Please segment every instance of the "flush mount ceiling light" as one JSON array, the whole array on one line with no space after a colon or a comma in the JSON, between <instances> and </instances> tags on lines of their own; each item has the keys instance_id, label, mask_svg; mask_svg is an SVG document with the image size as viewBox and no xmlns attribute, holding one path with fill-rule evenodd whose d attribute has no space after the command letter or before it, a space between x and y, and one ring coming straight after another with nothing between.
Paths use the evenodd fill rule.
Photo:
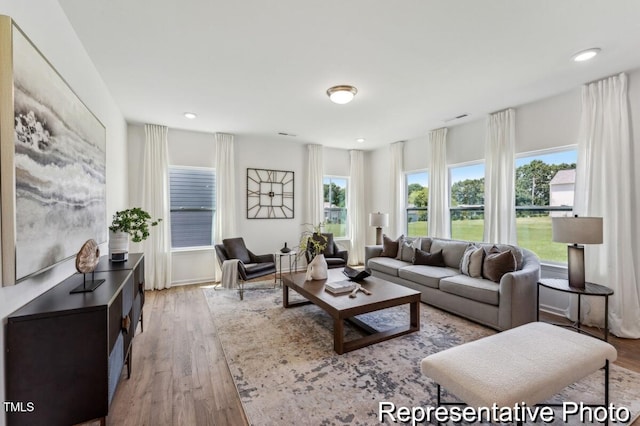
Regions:
<instances>
[{"instance_id":1,"label":"flush mount ceiling light","mask_svg":"<svg viewBox=\"0 0 640 426\"><path fill-rule=\"evenodd\" d=\"M361 143L365 142L365 139L363 138L359 138L355 140L357 141L355 142Z\"/></svg>"},{"instance_id":2,"label":"flush mount ceiling light","mask_svg":"<svg viewBox=\"0 0 640 426\"><path fill-rule=\"evenodd\" d=\"M601 50L600 48L589 48L591 49L584 50L577 53L573 56L573 60L576 62L582 62L587 61L595 57Z\"/></svg>"},{"instance_id":3,"label":"flush mount ceiling light","mask_svg":"<svg viewBox=\"0 0 640 426\"><path fill-rule=\"evenodd\" d=\"M184 115L186 118L191 119L195 119L197 116L197 114L190 112L185 112Z\"/></svg>"},{"instance_id":4,"label":"flush mount ceiling light","mask_svg":"<svg viewBox=\"0 0 640 426\"><path fill-rule=\"evenodd\" d=\"M339 104L345 104L350 102L354 97L357 93L357 89L355 87L348 85L341 85L332 87L327 90L327 94L332 102Z\"/></svg>"}]
</instances>

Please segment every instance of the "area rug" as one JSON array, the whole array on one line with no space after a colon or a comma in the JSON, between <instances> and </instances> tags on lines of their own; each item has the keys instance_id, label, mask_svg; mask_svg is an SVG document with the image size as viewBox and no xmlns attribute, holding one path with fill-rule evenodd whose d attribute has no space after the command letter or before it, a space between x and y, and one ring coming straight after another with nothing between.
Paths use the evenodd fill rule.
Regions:
<instances>
[{"instance_id":1,"label":"area rug","mask_svg":"<svg viewBox=\"0 0 640 426\"><path fill-rule=\"evenodd\" d=\"M436 407L436 388L434 382L420 373L419 360L430 354L495 333L490 329L421 303L421 331L341 355L336 354L333 349L332 319L317 306L308 305L286 309L282 308L282 290L245 291L245 300L239 301L236 292L204 288L204 292L226 357L248 419L252 425L369 425L394 423L388 416L379 421L379 403L384 402L392 403L397 407ZM629 409L631 421L640 413L640 374L612 365L610 377L610 397L615 407ZM600 404L603 399L603 372L599 371L566 389L553 398L554 402L571 401ZM409 314L408 307L397 307L358 317L373 326L405 324ZM568 417L568 424L588 423L578 415ZM359 336L359 331L346 326L346 339ZM564 424L561 410L557 410L552 424ZM455 399L445 393L445 400Z\"/></svg>"}]
</instances>

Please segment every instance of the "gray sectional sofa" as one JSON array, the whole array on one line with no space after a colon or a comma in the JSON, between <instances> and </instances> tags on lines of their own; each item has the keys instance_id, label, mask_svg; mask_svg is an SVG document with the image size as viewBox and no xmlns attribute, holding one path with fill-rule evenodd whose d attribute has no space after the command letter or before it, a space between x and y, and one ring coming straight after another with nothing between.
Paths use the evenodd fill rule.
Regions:
<instances>
[{"instance_id":1,"label":"gray sectional sofa","mask_svg":"<svg viewBox=\"0 0 640 426\"><path fill-rule=\"evenodd\" d=\"M496 244L500 251L511 250L517 263L516 271L504 274L498 283L482 278L473 278L460 272L460 266L462 258L467 248L472 245L491 248L494 244L422 237L419 242L421 250L432 253L442 250L445 266L414 265L406 252L400 249L397 258L381 257L383 245L365 247L365 269L373 276L406 286L421 292L421 300L426 303L483 324L498 330L506 330L535 320L537 287L540 271L540 263L538 257L531 251L514 246Z\"/></svg>"}]
</instances>

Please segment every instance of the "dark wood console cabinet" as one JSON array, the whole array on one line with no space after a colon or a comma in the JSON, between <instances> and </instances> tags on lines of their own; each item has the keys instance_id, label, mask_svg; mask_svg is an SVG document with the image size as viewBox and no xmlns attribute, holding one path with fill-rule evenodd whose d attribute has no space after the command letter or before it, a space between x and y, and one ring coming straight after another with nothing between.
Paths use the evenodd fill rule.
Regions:
<instances>
[{"instance_id":1,"label":"dark wood console cabinet","mask_svg":"<svg viewBox=\"0 0 640 426\"><path fill-rule=\"evenodd\" d=\"M6 389L7 401L20 402L27 408L31 402L33 409L7 413L8 425L69 425L106 417L125 363L130 374L133 336L138 322L142 320L142 308L144 304L144 259L142 254L130 254L127 262L110 262L106 256L102 257L95 273L95 279L106 279L94 292L70 294L71 289L82 283L82 274L73 275L13 313L6 320Z\"/></svg>"}]
</instances>

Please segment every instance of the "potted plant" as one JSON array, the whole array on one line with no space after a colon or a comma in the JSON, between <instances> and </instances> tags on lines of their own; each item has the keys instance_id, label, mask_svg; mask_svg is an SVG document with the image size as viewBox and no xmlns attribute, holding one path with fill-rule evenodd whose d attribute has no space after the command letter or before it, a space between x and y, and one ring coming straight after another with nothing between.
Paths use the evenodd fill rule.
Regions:
<instances>
[{"instance_id":1,"label":"potted plant","mask_svg":"<svg viewBox=\"0 0 640 426\"><path fill-rule=\"evenodd\" d=\"M112 261L126 261L128 257L129 245L129 237L135 242L141 242L149 237L149 226L156 226L162 219L152 219L149 213L138 207L134 207L126 210L118 211L114 214L111 226L109 226L110 233L109 246L109 256Z\"/></svg>"},{"instance_id":2,"label":"potted plant","mask_svg":"<svg viewBox=\"0 0 640 426\"><path fill-rule=\"evenodd\" d=\"M305 228L301 234L298 253L299 257L308 250L311 252L312 260L308 265L306 279L309 280L317 280L326 279L328 275L328 266L323 253L328 243L328 239L320 232L325 223L322 222L317 225L309 224L302 224Z\"/></svg>"},{"instance_id":3,"label":"potted plant","mask_svg":"<svg viewBox=\"0 0 640 426\"><path fill-rule=\"evenodd\" d=\"M309 249L313 256L324 251L328 242L326 237L320 233L324 225L323 221L317 225L315 225L308 223L303 224L304 230L301 232L299 244L298 256L302 256Z\"/></svg>"}]
</instances>

